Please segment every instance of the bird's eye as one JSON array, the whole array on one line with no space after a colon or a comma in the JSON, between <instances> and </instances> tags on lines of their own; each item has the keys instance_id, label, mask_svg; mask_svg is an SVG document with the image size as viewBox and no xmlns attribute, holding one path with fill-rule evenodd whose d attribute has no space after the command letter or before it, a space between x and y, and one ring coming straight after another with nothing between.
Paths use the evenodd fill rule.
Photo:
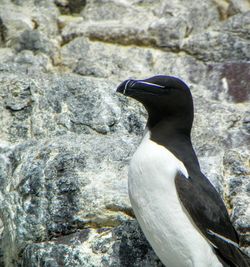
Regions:
<instances>
[{"instance_id":1,"label":"bird's eye","mask_svg":"<svg viewBox=\"0 0 250 267\"><path fill-rule=\"evenodd\" d=\"M164 89L162 90L164 93L165 94L169 94L172 90L172 88L170 87L164 87Z\"/></svg>"}]
</instances>

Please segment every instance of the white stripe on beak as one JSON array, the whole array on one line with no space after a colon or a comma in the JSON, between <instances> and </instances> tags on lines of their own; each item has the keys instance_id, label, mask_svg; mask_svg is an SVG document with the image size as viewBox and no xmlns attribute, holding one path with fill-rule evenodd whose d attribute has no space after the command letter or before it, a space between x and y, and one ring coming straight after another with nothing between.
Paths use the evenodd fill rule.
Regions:
<instances>
[{"instance_id":1,"label":"white stripe on beak","mask_svg":"<svg viewBox=\"0 0 250 267\"><path fill-rule=\"evenodd\" d=\"M152 86L159 88L164 88L164 86L159 85L152 83L141 81L139 81L140 83Z\"/></svg>"},{"instance_id":2,"label":"white stripe on beak","mask_svg":"<svg viewBox=\"0 0 250 267\"><path fill-rule=\"evenodd\" d=\"M124 96L129 82L131 81L129 80L128 80L125 85L123 92Z\"/></svg>"}]
</instances>

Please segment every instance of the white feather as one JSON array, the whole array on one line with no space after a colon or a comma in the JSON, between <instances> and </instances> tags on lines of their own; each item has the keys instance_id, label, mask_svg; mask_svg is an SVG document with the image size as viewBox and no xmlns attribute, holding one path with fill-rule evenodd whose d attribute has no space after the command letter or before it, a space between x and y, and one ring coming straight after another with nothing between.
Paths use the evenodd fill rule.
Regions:
<instances>
[{"instance_id":1,"label":"white feather","mask_svg":"<svg viewBox=\"0 0 250 267\"><path fill-rule=\"evenodd\" d=\"M233 245L238 248L239 248L239 245L235 242L217 233L211 230L208 230L208 233L211 235L216 236L216 237L221 239L225 242Z\"/></svg>"},{"instance_id":2,"label":"white feather","mask_svg":"<svg viewBox=\"0 0 250 267\"><path fill-rule=\"evenodd\" d=\"M222 267L222 265L218 260L213 251L211 246L200 233L186 214L181 204L177 194L174 181L177 171L181 171L188 178L188 173L183 163L164 147L151 141L149 131L144 137L140 145L134 155L131 161L129 171L129 192L131 203L137 219L146 237L156 253L164 264L168 267Z\"/></svg>"}]
</instances>

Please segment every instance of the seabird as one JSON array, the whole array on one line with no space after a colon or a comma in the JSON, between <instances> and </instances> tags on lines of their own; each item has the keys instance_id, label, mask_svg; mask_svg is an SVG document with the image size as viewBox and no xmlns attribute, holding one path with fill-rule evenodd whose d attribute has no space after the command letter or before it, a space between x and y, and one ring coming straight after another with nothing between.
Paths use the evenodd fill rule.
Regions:
<instances>
[{"instance_id":1,"label":"seabird","mask_svg":"<svg viewBox=\"0 0 250 267\"><path fill-rule=\"evenodd\" d=\"M117 92L133 98L142 103L148 112L148 119L144 136L141 143L132 157L129 168L128 181L130 201L136 217L147 239L162 262L167 267L250 267L250 258L239 249L239 237L231 222L224 203L214 187L201 171L198 160L193 148L190 135L194 116L192 95L189 88L181 79L170 76L159 75L143 80L126 80L118 86Z\"/></svg>"}]
</instances>

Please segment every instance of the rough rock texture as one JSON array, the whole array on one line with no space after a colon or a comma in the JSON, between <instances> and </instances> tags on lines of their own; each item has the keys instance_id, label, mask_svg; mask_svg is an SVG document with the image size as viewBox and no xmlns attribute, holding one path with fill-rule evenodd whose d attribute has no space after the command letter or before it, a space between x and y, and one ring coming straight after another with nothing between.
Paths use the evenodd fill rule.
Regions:
<instances>
[{"instance_id":1,"label":"rough rock texture","mask_svg":"<svg viewBox=\"0 0 250 267\"><path fill-rule=\"evenodd\" d=\"M0 209L1 223L0 266L11 267L103 266L158 267L163 266L145 239L133 215L127 192L127 165L140 140L146 120L146 111L136 102L115 94L115 89L118 83L129 77L142 78L161 73L181 77L190 85L195 101L195 119L193 133L193 142L203 170L216 187L224 199L230 213L232 221L240 234L242 248L250 254L250 93L250 5L248 0L168 1L160 0L41 0L1 0L0 5Z\"/></svg>"}]
</instances>

